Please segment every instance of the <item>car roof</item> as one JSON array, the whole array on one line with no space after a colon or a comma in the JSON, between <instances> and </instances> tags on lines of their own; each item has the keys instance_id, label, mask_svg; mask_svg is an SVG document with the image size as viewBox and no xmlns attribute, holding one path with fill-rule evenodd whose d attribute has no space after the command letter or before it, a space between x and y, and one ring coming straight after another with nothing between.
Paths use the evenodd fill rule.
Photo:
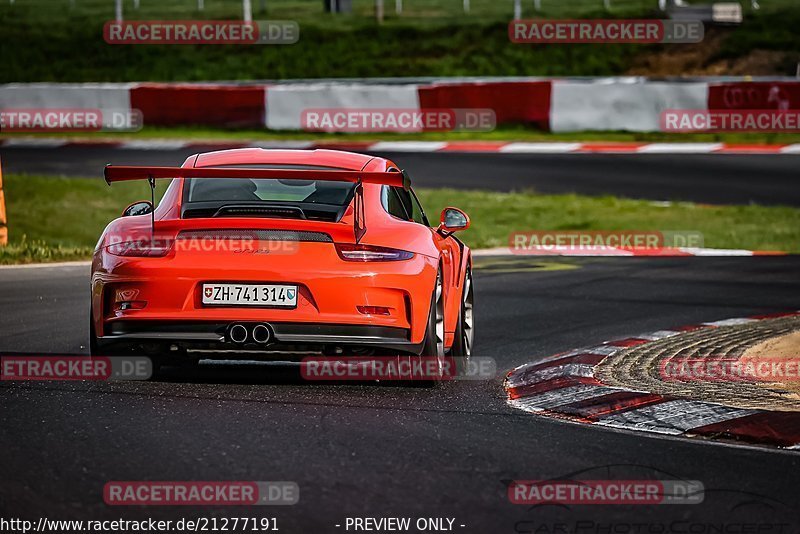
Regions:
<instances>
[{"instance_id":1,"label":"car roof","mask_svg":"<svg viewBox=\"0 0 800 534\"><path fill-rule=\"evenodd\" d=\"M324 149L304 150L271 149L253 148L240 148L203 153L189 158L184 166L199 167L210 167L228 165L285 165L316 166L358 171L363 169L372 161L371 167L396 167L393 163L386 159L368 155L350 152Z\"/></svg>"}]
</instances>

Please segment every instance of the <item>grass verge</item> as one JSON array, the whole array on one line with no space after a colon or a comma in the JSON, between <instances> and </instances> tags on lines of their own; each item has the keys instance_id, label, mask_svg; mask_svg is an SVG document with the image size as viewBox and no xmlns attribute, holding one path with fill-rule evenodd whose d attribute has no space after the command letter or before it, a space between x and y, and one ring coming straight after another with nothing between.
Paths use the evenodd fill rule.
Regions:
<instances>
[{"instance_id":1,"label":"grass verge","mask_svg":"<svg viewBox=\"0 0 800 534\"><path fill-rule=\"evenodd\" d=\"M510 232L533 230L599 230L696 231L704 233L705 246L716 248L739 248L759 250L780 250L800 254L800 209L788 207L740 206L709 206L683 202L668 204L640 200L572 195L540 195L533 192L507 193L445 189L422 189L417 192L431 219L437 220L439 211L446 206L458 206L471 215L473 226L461 235L472 248L486 248L506 245ZM0 248L0 264L43 262L88 259L99 235L108 222L119 215L128 203L148 197L147 187L141 183L120 183L110 188L101 179L65 178L12 174L4 177L9 225L10 246Z\"/></svg>"},{"instance_id":2,"label":"grass verge","mask_svg":"<svg viewBox=\"0 0 800 534\"><path fill-rule=\"evenodd\" d=\"M509 43L507 25L512 16L512 2L475 0L470 15L458 14L459 2L439 0L407 3L405 15L395 17L388 8L386 24L378 25L372 17L375 2L359 1L352 16L324 14L320 0L291 1L269 0L267 11L254 13L257 19L296 20L301 26L300 41L292 46L170 45L110 46L103 41L103 24L114 16L113 3L107 0L82 0L71 4L66 0L29 0L0 3L0 20L4 41L15 45L0 48L0 82L202 81L307 78L410 76L562 76L571 75L602 76L623 74L653 54L683 50L686 45L601 44L523 45ZM714 61L746 57L754 50L779 51L788 54L769 74L793 75L800 46L796 34L800 12L792 0L771 0L759 11L746 10L746 23L734 28L709 28L705 41L718 42L707 56L709 64L687 65L694 70L700 68L721 74ZM603 10L600 0L543 1L543 13L533 13L529 2L524 2L524 17L542 16L560 18L661 17L654 0L611 1L612 11ZM207 11L196 11L192 0L166 0L143 3L138 11L125 4L127 19L235 19L241 17L241 2L230 0L209 2Z\"/></svg>"}]
</instances>

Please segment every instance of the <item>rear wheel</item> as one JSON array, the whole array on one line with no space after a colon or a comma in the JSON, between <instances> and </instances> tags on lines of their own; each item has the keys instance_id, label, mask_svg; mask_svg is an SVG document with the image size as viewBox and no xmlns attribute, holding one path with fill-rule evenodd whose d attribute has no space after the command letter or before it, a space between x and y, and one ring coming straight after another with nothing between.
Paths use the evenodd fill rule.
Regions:
<instances>
[{"instance_id":1,"label":"rear wheel","mask_svg":"<svg viewBox=\"0 0 800 534\"><path fill-rule=\"evenodd\" d=\"M90 326L89 331L89 347L91 356L95 356L99 355L98 341L95 328L92 309L90 306L90 313L89 322Z\"/></svg>"},{"instance_id":2,"label":"rear wheel","mask_svg":"<svg viewBox=\"0 0 800 534\"><path fill-rule=\"evenodd\" d=\"M474 293L471 269L472 268L468 267L465 275L461 302L454 340L450 353L455 358L457 370L460 374L466 372L468 368L469 360L471 356L474 339Z\"/></svg>"},{"instance_id":3,"label":"rear wheel","mask_svg":"<svg viewBox=\"0 0 800 534\"><path fill-rule=\"evenodd\" d=\"M440 379L444 361L444 295L441 271L438 271L434 290L432 295L430 309L422 351L420 356L430 358L436 358L439 362L439 375L434 381Z\"/></svg>"}]
</instances>

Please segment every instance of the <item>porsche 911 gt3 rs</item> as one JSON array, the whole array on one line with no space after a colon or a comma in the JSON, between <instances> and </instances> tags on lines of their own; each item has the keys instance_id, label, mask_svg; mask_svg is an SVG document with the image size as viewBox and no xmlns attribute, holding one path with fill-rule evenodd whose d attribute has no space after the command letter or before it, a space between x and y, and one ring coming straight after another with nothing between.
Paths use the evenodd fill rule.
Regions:
<instances>
[{"instance_id":1,"label":"porsche 911 gt3 rs","mask_svg":"<svg viewBox=\"0 0 800 534\"><path fill-rule=\"evenodd\" d=\"M135 202L106 227L94 251L91 281L91 349L94 354L113 355L135 352L149 354L155 361L198 358L200 354L255 352L261 357L309 351L330 355L396 354L438 356L448 353L465 365L474 345L472 260L469 248L453 234L470 226L469 217L456 207L443 209L438 226L432 228L410 184L409 174L387 159L334 150L271 150L248 148L205 153L189 157L181 167L105 167L106 182L146 180L154 192L157 179L172 179L157 207L150 201Z\"/></svg>"}]
</instances>

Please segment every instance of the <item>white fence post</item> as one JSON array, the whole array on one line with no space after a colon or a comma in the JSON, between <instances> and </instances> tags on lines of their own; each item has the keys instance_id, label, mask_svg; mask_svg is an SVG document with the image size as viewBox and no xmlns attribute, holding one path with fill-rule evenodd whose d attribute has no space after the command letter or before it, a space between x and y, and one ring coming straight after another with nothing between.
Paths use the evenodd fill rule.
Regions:
<instances>
[{"instance_id":1,"label":"white fence post","mask_svg":"<svg viewBox=\"0 0 800 534\"><path fill-rule=\"evenodd\" d=\"M197 0L197 8L199 11L203 11L204 9L204 0Z\"/></svg>"},{"instance_id":2,"label":"white fence post","mask_svg":"<svg viewBox=\"0 0 800 534\"><path fill-rule=\"evenodd\" d=\"M123 21L123 11L122 0L116 0L115 15L115 19L118 23Z\"/></svg>"},{"instance_id":3,"label":"white fence post","mask_svg":"<svg viewBox=\"0 0 800 534\"><path fill-rule=\"evenodd\" d=\"M252 11L251 0L243 0L243 19L246 23L252 22Z\"/></svg>"},{"instance_id":4,"label":"white fence post","mask_svg":"<svg viewBox=\"0 0 800 534\"><path fill-rule=\"evenodd\" d=\"M611 8L611 0L603 0L605 10L610 10Z\"/></svg>"},{"instance_id":5,"label":"white fence post","mask_svg":"<svg viewBox=\"0 0 800 534\"><path fill-rule=\"evenodd\" d=\"M396 0L395 5L395 10L398 15L402 14L403 7L403 3L402 0Z\"/></svg>"},{"instance_id":6,"label":"white fence post","mask_svg":"<svg viewBox=\"0 0 800 534\"><path fill-rule=\"evenodd\" d=\"M534 0L534 9L538 12L542 11L541 10L541 0Z\"/></svg>"},{"instance_id":7,"label":"white fence post","mask_svg":"<svg viewBox=\"0 0 800 534\"><path fill-rule=\"evenodd\" d=\"M470 0L463 0L463 7L464 13L469 13L470 9Z\"/></svg>"},{"instance_id":8,"label":"white fence post","mask_svg":"<svg viewBox=\"0 0 800 534\"><path fill-rule=\"evenodd\" d=\"M378 23L382 23L384 19L384 5L383 0L376 0L375 10L376 12L376 19Z\"/></svg>"},{"instance_id":9,"label":"white fence post","mask_svg":"<svg viewBox=\"0 0 800 534\"><path fill-rule=\"evenodd\" d=\"M514 0L514 20L518 20L521 19L521 0Z\"/></svg>"}]
</instances>

